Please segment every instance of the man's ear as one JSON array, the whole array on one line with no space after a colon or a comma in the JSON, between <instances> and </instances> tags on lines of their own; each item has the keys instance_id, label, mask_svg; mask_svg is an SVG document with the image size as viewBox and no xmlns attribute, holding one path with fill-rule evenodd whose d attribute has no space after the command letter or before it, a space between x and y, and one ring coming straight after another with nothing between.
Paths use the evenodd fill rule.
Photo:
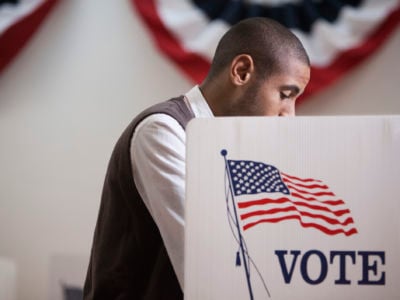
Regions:
<instances>
[{"instance_id":1,"label":"man's ear","mask_svg":"<svg viewBox=\"0 0 400 300\"><path fill-rule=\"evenodd\" d=\"M254 62L251 56L247 54L242 54L238 55L232 60L230 72L230 77L233 84L239 86L246 84L250 80L253 75L254 77Z\"/></svg>"}]
</instances>

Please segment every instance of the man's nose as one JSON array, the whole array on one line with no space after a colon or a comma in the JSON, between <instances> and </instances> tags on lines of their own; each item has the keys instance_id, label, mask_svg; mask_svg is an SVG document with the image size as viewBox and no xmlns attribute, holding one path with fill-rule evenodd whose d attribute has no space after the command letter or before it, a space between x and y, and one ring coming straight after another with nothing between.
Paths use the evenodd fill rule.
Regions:
<instances>
[{"instance_id":1,"label":"man's nose","mask_svg":"<svg viewBox=\"0 0 400 300\"><path fill-rule=\"evenodd\" d=\"M279 116L286 117L291 117L295 116L295 101L290 101L289 103L285 103L281 108L281 110Z\"/></svg>"}]
</instances>

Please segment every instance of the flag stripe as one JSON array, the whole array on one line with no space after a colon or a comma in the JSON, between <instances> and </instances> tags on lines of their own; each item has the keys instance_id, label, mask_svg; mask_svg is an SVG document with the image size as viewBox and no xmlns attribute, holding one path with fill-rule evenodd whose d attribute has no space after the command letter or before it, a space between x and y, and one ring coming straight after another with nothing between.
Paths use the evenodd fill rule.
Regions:
<instances>
[{"instance_id":1,"label":"flag stripe","mask_svg":"<svg viewBox=\"0 0 400 300\"><path fill-rule=\"evenodd\" d=\"M313 197L305 197L305 196L292 192L294 193L291 193L292 196L298 198L309 201L316 201L327 204L334 205L344 204L344 201L340 199L338 200L319 200Z\"/></svg>"},{"instance_id":2,"label":"flag stripe","mask_svg":"<svg viewBox=\"0 0 400 300\"><path fill-rule=\"evenodd\" d=\"M256 214L250 215L254 211L249 211L245 218L241 219L243 225L254 222L260 219L273 218L284 217L288 215L296 215L300 216L303 222L310 223L316 223L327 228L332 229L343 227L348 227L347 229L354 226L354 221L350 214L346 214L340 217L335 216L331 214L327 214L324 212L319 213L318 211L309 210L305 209L294 210L293 207L288 206L286 207L282 207L278 209L274 210L274 212L269 214L263 213ZM324 216L321 218L317 218L312 216ZM328 220L336 220L335 224ZM323 219L326 218L326 220Z\"/></svg>"},{"instance_id":3,"label":"flag stripe","mask_svg":"<svg viewBox=\"0 0 400 300\"><path fill-rule=\"evenodd\" d=\"M297 184L285 178L283 178L283 181L286 183L290 183L294 184L299 187L313 189L318 188L323 189L327 189L329 188L325 185L314 184L310 185L301 184L297 183Z\"/></svg>"},{"instance_id":4,"label":"flag stripe","mask_svg":"<svg viewBox=\"0 0 400 300\"><path fill-rule=\"evenodd\" d=\"M291 189L295 190L300 193L309 194L307 195L322 196L336 196L331 192L316 192L316 193L305 191L307 190L302 190L297 188L292 185L287 185L289 189Z\"/></svg>"},{"instance_id":5,"label":"flag stripe","mask_svg":"<svg viewBox=\"0 0 400 300\"><path fill-rule=\"evenodd\" d=\"M290 200L289 198L284 197L277 199L265 199L250 201L246 201L245 203L241 202L238 202L238 207L241 209L262 205L263 206L271 204L275 205L278 204L290 203L293 207L300 206L309 208L313 210L319 211L323 211L334 214L336 216L341 216L346 213L350 213L351 212L347 209L343 209L333 210L327 207L319 205L311 205L307 203Z\"/></svg>"},{"instance_id":6,"label":"flag stripe","mask_svg":"<svg viewBox=\"0 0 400 300\"><path fill-rule=\"evenodd\" d=\"M290 199L286 197L282 197L276 199L266 198L242 202L238 202L238 207L241 209L249 208L250 207L263 205L274 204L279 204L288 202L291 203L297 204L311 208L321 208L321 210L327 210L332 211L327 207L329 206L314 205L307 203L297 201ZM329 203L321 202L317 200L313 200L321 204L325 204L330 205L336 208L338 204L333 204ZM341 204L345 204L343 203L338 203Z\"/></svg>"},{"instance_id":7,"label":"flag stripe","mask_svg":"<svg viewBox=\"0 0 400 300\"><path fill-rule=\"evenodd\" d=\"M315 214L300 210L296 207L292 206L288 207L282 208L277 208L266 210L258 210L243 214L240 215L242 221L252 217L257 216L267 215L271 215L284 212L288 212L293 211L298 212L299 216L304 216L313 218L320 219L332 225L348 225L354 223L353 219L351 217L347 217L344 221L339 221L339 219L330 218L324 215L320 214ZM348 210L343 213L348 213L349 211Z\"/></svg>"},{"instance_id":8,"label":"flag stripe","mask_svg":"<svg viewBox=\"0 0 400 300\"><path fill-rule=\"evenodd\" d=\"M318 180L310 178L303 179L295 176L289 175L285 173L281 172L281 176L282 175L288 179L292 179L303 182L323 182L320 180Z\"/></svg>"},{"instance_id":9,"label":"flag stripe","mask_svg":"<svg viewBox=\"0 0 400 300\"><path fill-rule=\"evenodd\" d=\"M306 223L302 221L300 216L296 215L291 215L283 217L277 218L262 219L255 222L249 223L243 226L243 229L246 230L259 224L264 223L277 223L282 221L294 219L299 221L303 227L307 228L310 227L315 228L329 235L334 235L342 233L348 236L352 235L357 233L357 230L354 228L348 229L350 230L345 230L341 228L333 229L329 229L325 227L315 223Z\"/></svg>"}]
</instances>

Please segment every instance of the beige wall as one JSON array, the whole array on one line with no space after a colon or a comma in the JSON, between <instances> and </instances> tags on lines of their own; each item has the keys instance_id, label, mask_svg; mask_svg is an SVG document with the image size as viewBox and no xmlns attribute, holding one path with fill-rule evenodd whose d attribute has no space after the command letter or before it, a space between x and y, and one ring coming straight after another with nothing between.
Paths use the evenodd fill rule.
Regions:
<instances>
[{"instance_id":1,"label":"beige wall","mask_svg":"<svg viewBox=\"0 0 400 300\"><path fill-rule=\"evenodd\" d=\"M155 49L138 17L127 1L85 0L70 0L61 2L29 45L0 76L0 255L13 259L18 267L17 299L47 299L52 266L51 259L64 254L80 256L87 256L90 248L105 168L114 142L128 121L143 108L151 104L186 91L192 84L167 60ZM368 62L331 88L307 101L297 109L300 115L340 114L400 114L399 88L400 68L400 30L391 41Z\"/></svg>"}]
</instances>

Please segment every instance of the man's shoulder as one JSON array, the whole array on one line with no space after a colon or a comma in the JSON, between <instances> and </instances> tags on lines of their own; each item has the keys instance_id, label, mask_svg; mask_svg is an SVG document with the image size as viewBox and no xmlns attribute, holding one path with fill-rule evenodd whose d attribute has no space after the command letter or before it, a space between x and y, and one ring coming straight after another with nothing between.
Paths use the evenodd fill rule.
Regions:
<instances>
[{"instance_id":1,"label":"man's shoulder","mask_svg":"<svg viewBox=\"0 0 400 300\"><path fill-rule=\"evenodd\" d=\"M161 133L165 131L181 131L183 130L177 120L168 114L161 112L157 112L159 113L154 113L149 115L144 118L136 125L135 132L136 136L138 133L143 134L157 134Z\"/></svg>"},{"instance_id":2,"label":"man's shoulder","mask_svg":"<svg viewBox=\"0 0 400 300\"><path fill-rule=\"evenodd\" d=\"M117 143L121 147L126 148L131 144L131 140L135 132L138 132L138 128L142 126L142 132L144 133L164 128L168 131L184 131L188 122L194 117L194 115L187 105L184 99L184 96L180 96L156 104L144 110L135 117L122 133Z\"/></svg>"},{"instance_id":3,"label":"man's shoulder","mask_svg":"<svg viewBox=\"0 0 400 300\"><path fill-rule=\"evenodd\" d=\"M178 97L172 98L163 102L158 103L146 109L139 114L133 121L136 126L141 123L146 119L148 120L150 116L157 115L156 117L151 117L150 120L159 121L167 120L171 118L175 120L184 130L189 120L193 118L194 115L184 99L184 96L180 96ZM169 118L165 119L165 115L169 116Z\"/></svg>"}]
</instances>

